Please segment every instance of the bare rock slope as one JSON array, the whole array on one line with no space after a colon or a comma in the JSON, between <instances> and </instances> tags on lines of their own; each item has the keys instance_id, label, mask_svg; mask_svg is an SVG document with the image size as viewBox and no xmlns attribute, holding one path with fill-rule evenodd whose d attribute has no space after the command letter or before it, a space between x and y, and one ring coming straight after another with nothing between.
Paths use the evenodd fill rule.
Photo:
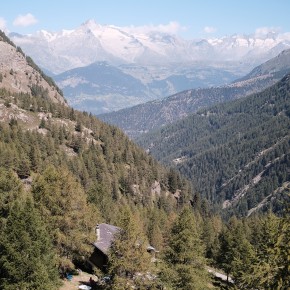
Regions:
<instances>
[{"instance_id":1,"label":"bare rock slope","mask_svg":"<svg viewBox=\"0 0 290 290\"><path fill-rule=\"evenodd\" d=\"M54 84L53 80L48 77L44 78L43 74L30 58L25 56L21 49L14 46L12 42L8 43L6 38L4 34L0 34L0 79L1 87L4 88L12 93L27 93L31 94L33 89L41 88L53 102L67 103L58 87Z\"/></svg>"}]
</instances>

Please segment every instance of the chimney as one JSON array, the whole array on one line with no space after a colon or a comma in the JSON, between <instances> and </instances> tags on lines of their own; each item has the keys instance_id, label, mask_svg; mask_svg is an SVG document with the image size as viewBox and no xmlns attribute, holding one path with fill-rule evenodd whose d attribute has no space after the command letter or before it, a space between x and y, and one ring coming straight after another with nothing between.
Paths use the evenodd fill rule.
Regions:
<instances>
[{"instance_id":1,"label":"chimney","mask_svg":"<svg viewBox=\"0 0 290 290\"><path fill-rule=\"evenodd\" d=\"M95 232L96 232L97 240L98 242L100 239L100 229L99 224L97 224Z\"/></svg>"}]
</instances>

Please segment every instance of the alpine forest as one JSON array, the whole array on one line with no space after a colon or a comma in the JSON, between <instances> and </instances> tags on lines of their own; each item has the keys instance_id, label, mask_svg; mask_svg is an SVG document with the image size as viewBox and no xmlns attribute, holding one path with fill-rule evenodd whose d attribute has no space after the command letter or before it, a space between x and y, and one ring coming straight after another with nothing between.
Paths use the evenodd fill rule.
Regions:
<instances>
[{"instance_id":1,"label":"alpine forest","mask_svg":"<svg viewBox=\"0 0 290 290\"><path fill-rule=\"evenodd\" d=\"M62 91L53 79L45 74L34 61L1 30L0 35L0 290L37 290L110 289L120 290L142 289L184 290L233 289L290 289L290 77L284 68L275 81L259 83L259 90L247 89L248 94L223 99L218 103L213 101L215 90L211 91L212 100L202 107L186 113L184 117L140 134L133 141L118 125L122 120L117 120L115 125L104 122L90 112L76 110L69 105ZM138 117L131 118L129 114L120 114L138 126ZM151 112L143 110L140 114L140 119Z\"/></svg>"}]
</instances>

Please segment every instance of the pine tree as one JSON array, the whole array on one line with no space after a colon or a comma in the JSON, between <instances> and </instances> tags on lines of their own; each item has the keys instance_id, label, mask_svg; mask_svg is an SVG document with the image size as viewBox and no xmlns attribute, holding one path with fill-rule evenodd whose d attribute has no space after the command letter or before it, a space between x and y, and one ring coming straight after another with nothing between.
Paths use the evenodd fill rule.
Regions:
<instances>
[{"instance_id":1,"label":"pine tree","mask_svg":"<svg viewBox=\"0 0 290 290\"><path fill-rule=\"evenodd\" d=\"M255 261L256 260L254 248L253 247L246 238L244 234L237 233L234 236L233 252L234 256L233 257L234 259L232 264L233 266L232 272L233 274L233 279L236 286L241 289L247 289L248 283L248 274L250 275L252 274L248 271L250 270L252 265Z\"/></svg>"},{"instance_id":2,"label":"pine tree","mask_svg":"<svg viewBox=\"0 0 290 290\"><path fill-rule=\"evenodd\" d=\"M183 289L187 290L202 289L208 289L208 277L205 268L204 248L201 241L196 225L196 222L193 214L190 209L185 208L180 214L172 228L168 248L165 254L165 266L161 274L161 276L166 285L170 285L174 289Z\"/></svg>"},{"instance_id":3,"label":"pine tree","mask_svg":"<svg viewBox=\"0 0 290 290\"><path fill-rule=\"evenodd\" d=\"M115 204L111 195L107 187L103 184L98 183L94 182L90 187L87 192L88 197L88 201L92 204L97 208L98 208L102 215L103 219L107 221L108 222L112 222L115 218L117 210L116 204Z\"/></svg>"},{"instance_id":4,"label":"pine tree","mask_svg":"<svg viewBox=\"0 0 290 290\"><path fill-rule=\"evenodd\" d=\"M44 116L41 120L40 125L39 123L39 128L42 129L46 127L46 122L44 118Z\"/></svg>"},{"instance_id":5,"label":"pine tree","mask_svg":"<svg viewBox=\"0 0 290 290\"><path fill-rule=\"evenodd\" d=\"M75 127L75 131L80 132L82 132L82 124L78 121L77 120Z\"/></svg>"},{"instance_id":6,"label":"pine tree","mask_svg":"<svg viewBox=\"0 0 290 290\"><path fill-rule=\"evenodd\" d=\"M13 203L13 201L20 197L23 190L22 185L20 181L12 170L6 170L5 168L1 167L0 168L0 226L1 224L1 220L7 218L10 209Z\"/></svg>"},{"instance_id":7,"label":"pine tree","mask_svg":"<svg viewBox=\"0 0 290 290\"><path fill-rule=\"evenodd\" d=\"M247 283L246 280L247 273L255 259L254 250L253 246L251 245L246 236L246 231L244 226L242 222L235 217L232 217L229 222L227 226L222 230L219 236L219 253L217 257L217 264L220 268L224 270L226 274L228 280L230 273L233 277L235 282L239 287L244 288Z\"/></svg>"},{"instance_id":8,"label":"pine tree","mask_svg":"<svg viewBox=\"0 0 290 290\"><path fill-rule=\"evenodd\" d=\"M164 239L162 233L162 232L159 225L158 225L157 221L151 223L149 230L149 235L150 245L151 245L156 249L159 251L160 251L163 249L164 243Z\"/></svg>"},{"instance_id":9,"label":"pine tree","mask_svg":"<svg viewBox=\"0 0 290 290\"><path fill-rule=\"evenodd\" d=\"M27 155L23 153L21 153L19 157L19 160L18 165L16 169L16 171L18 175L21 179L25 179L25 178L29 177L30 173L30 165L31 167L30 161Z\"/></svg>"},{"instance_id":10,"label":"pine tree","mask_svg":"<svg viewBox=\"0 0 290 290\"><path fill-rule=\"evenodd\" d=\"M1 254L0 259L0 288L4 290L21 289L50 290L58 288L58 274L56 264L56 258L49 235L45 226L41 219L39 212L34 207L31 199L27 199L25 203L20 203L17 201L11 209L4 228L1 231L0 250Z\"/></svg>"},{"instance_id":11,"label":"pine tree","mask_svg":"<svg viewBox=\"0 0 290 290\"><path fill-rule=\"evenodd\" d=\"M176 171L175 171L171 168L168 175L168 182L169 190L173 193L175 193L177 189L178 181L178 175Z\"/></svg>"},{"instance_id":12,"label":"pine tree","mask_svg":"<svg viewBox=\"0 0 290 290\"><path fill-rule=\"evenodd\" d=\"M222 269L226 274L228 280L232 270L233 256L233 238L230 232L225 229L223 229L220 234L219 237L219 253L217 257L217 264L221 270Z\"/></svg>"},{"instance_id":13,"label":"pine tree","mask_svg":"<svg viewBox=\"0 0 290 290\"><path fill-rule=\"evenodd\" d=\"M214 216L210 218L209 217L204 219L202 225L202 239L205 245L205 250L206 258L212 260L212 261L216 258L218 251L218 244L219 246L218 240L218 236L220 232L222 227L222 222L219 216Z\"/></svg>"}]
</instances>

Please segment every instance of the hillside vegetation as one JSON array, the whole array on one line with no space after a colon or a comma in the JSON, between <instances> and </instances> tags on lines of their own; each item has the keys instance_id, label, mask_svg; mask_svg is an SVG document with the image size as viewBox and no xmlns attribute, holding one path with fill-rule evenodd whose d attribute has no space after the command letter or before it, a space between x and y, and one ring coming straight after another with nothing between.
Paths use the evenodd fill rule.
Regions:
<instances>
[{"instance_id":1,"label":"hillside vegetation","mask_svg":"<svg viewBox=\"0 0 290 290\"><path fill-rule=\"evenodd\" d=\"M201 111L170 126L165 127L153 133L145 135L138 140L139 144L150 151L152 155L165 164L174 164L181 174L192 180L196 190L214 204L220 204L223 208L232 209L240 215L247 215L254 209L266 205L267 209L271 203L275 210L280 210L283 206L284 191L289 185L290 177L289 173L290 161L290 76L288 75L277 84L267 89L261 93L252 95L246 98L231 102L218 105Z\"/></svg>"},{"instance_id":2,"label":"hillside vegetation","mask_svg":"<svg viewBox=\"0 0 290 290\"><path fill-rule=\"evenodd\" d=\"M6 84L0 87L0 289L51 290L60 289L62 281L81 268L99 276L97 289L189 289L203 290L208 289L285 289L289 283L289 212L281 212L279 217L269 213L264 216L251 215L248 219L238 220L235 216L225 222L208 207L208 202L192 190L190 183L175 170L162 167L155 159L135 144L118 128L105 124L86 112L79 112L67 106L62 96L55 93L60 90L51 82L42 78L41 70L34 63L33 70L37 76L37 80L22 73L12 60L13 77L4 76ZM109 257L106 269L102 271L89 263L89 258L94 250L93 244L97 238L95 232L96 225L104 222L120 227L120 232L115 236L108 253ZM20 67L25 70L32 63L4 37L0 41L9 59L20 60ZM235 285L221 281L208 273L207 266L217 267L233 278ZM155 246L157 258L152 264L150 255L145 250L148 245ZM277 116L289 116L289 109L277 112ZM23 82L30 85L15 89L15 85ZM9 69L7 62L3 71Z\"/></svg>"},{"instance_id":3,"label":"hillside vegetation","mask_svg":"<svg viewBox=\"0 0 290 290\"><path fill-rule=\"evenodd\" d=\"M179 208L188 203L192 195L192 190L187 181L179 176L176 172L165 169L136 145L118 128L105 124L86 112L79 112L67 106L62 96L56 93L59 89L42 78L41 70L34 64L33 70L38 80L22 78L22 73L16 69L16 64L12 60L13 78L5 76L9 63L0 71L3 76L0 91L0 230L2 238L0 244L0 289L9 289L13 285L22 289L56 289L59 275L63 275L77 267L88 267L87 260L93 249L92 244L96 238L94 231L96 224L103 222L119 225L121 209L128 208L129 214L142 221L137 225L151 244L161 249L163 240L171 223ZM32 60L24 56L3 34L0 43L11 60L17 59L24 70L31 68ZM22 84L27 81L27 85L15 89L15 83ZM158 228L158 240L155 236Z\"/></svg>"}]
</instances>

